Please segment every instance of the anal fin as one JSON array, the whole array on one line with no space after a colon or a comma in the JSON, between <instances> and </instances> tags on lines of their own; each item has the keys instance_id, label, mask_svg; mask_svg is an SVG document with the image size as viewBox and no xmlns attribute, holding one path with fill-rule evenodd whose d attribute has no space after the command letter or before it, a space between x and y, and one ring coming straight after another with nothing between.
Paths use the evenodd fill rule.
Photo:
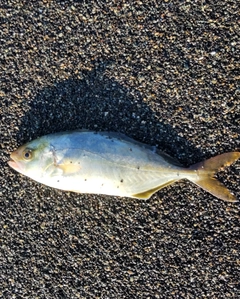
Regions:
<instances>
[{"instance_id":1,"label":"anal fin","mask_svg":"<svg viewBox=\"0 0 240 299\"><path fill-rule=\"evenodd\" d=\"M144 191L143 192L131 195L131 197L141 199L149 199L154 193L167 186L171 184L176 181L178 180L172 180L170 181L169 181L161 185L151 189Z\"/></svg>"}]
</instances>

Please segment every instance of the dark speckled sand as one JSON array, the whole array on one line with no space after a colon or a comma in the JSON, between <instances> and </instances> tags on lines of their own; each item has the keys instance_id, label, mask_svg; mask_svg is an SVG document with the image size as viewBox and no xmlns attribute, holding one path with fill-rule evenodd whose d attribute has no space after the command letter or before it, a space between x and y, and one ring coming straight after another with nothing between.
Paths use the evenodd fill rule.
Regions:
<instances>
[{"instance_id":1,"label":"dark speckled sand","mask_svg":"<svg viewBox=\"0 0 240 299\"><path fill-rule=\"evenodd\" d=\"M58 191L39 184L13 171L7 164L10 152L26 141L48 133L79 128L95 130L108 130L121 132L139 141L154 145L188 165L219 154L240 149L239 27L238 6L236 1L33 1L2 0L0 4L0 98L0 136L1 140L0 177L0 298L10 299L29 298L74 298L240 298L240 212L239 203L227 203L217 199L187 181L177 183L160 191L147 201L104 196L77 194ZM240 199L240 160L234 165L217 175Z\"/></svg>"}]
</instances>

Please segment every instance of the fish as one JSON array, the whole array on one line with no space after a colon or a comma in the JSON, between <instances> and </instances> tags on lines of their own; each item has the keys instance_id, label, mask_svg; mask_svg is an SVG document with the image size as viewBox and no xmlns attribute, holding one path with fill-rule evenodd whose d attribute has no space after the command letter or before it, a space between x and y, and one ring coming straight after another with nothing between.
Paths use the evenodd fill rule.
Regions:
<instances>
[{"instance_id":1,"label":"fish","mask_svg":"<svg viewBox=\"0 0 240 299\"><path fill-rule=\"evenodd\" d=\"M84 130L66 131L65 132L50 134L31 141L20 147L10 155L9 166L20 173L36 181L51 187L67 191L71 191L79 193L104 194L106 195L144 199L148 199L157 191L179 180L187 179L216 197L225 201L234 202L238 199L218 180L214 176L219 169L229 166L240 158L240 152L228 152L198 163L192 165L188 167L183 167L176 159L153 147L134 140L120 133L108 132L99 132Z\"/></svg>"}]
</instances>

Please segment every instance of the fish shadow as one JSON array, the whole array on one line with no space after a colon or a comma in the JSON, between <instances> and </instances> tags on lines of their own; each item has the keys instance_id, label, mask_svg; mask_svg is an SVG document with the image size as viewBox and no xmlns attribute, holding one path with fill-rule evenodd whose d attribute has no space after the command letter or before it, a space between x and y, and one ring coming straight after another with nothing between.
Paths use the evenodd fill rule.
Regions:
<instances>
[{"instance_id":1,"label":"fish shadow","mask_svg":"<svg viewBox=\"0 0 240 299\"><path fill-rule=\"evenodd\" d=\"M109 131L120 132L141 142L155 146L160 149L175 157L184 165L188 165L196 162L202 160L204 156L200 150L196 148L187 140L179 136L175 130L170 125L160 121L153 109L145 102L140 92L128 88L108 76L108 70L111 66L112 62L95 62L92 70L81 72L81 79L73 78L57 82L53 86L49 87L43 88L31 102L29 111L22 117L19 131L17 134L17 142L21 144L41 136L51 133L84 128L85 129L100 131Z\"/></svg>"}]
</instances>

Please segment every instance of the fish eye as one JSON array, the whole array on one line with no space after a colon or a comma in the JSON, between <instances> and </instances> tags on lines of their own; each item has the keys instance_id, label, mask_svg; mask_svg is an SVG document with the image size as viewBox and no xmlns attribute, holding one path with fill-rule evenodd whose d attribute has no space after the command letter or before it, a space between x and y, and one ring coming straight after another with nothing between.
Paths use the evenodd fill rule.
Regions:
<instances>
[{"instance_id":1,"label":"fish eye","mask_svg":"<svg viewBox=\"0 0 240 299\"><path fill-rule=\"evenodd\" d=\"M31 159L33 155L32 154L32 150L28 149L25 149L23 152L23 158L26 160L30 160Z\"/></svg>"}]
</instances>

